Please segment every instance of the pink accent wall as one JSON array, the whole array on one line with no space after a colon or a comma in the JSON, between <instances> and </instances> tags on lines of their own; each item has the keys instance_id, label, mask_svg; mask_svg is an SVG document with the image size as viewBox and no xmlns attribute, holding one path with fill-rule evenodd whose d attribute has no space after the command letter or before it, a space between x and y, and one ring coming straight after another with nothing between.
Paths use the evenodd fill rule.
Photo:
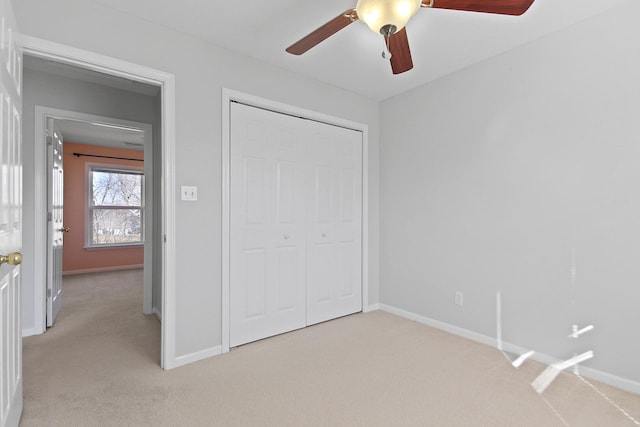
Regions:
<instances>
[{"instance_id":1,"label":"pink accent wall","mask_svg":"<svg viewBox=\"0 0 640 427\"><path fill-rule=\"evenodd\" d=\"M69 273L83 271L116 269L120 267L126 268L143 264L143 247L125 248L113 248L85 249L85 221L87 197L87 163L94 164L130 166L141 167L143 162L87 157L75 157L73 152L95 155L143 159L143 151L112 148L65 142L64 147L64 223L65 227L70 227L70 232L64 236L63 263L63 273Z\"/></svg>"}]
</instances>

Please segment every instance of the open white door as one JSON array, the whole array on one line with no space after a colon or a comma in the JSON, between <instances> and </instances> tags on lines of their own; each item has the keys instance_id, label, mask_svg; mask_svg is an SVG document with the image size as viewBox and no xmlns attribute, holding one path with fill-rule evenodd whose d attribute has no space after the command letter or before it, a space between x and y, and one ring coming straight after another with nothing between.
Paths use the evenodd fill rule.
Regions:
<instances>
[{"instance_id":1,"label":"open white door","mask_svg":"<svg viewBox=\"0 0 640 427\"><path fill-rule=\"evenodd\" d=\"M64 199L63 137L61 131L56 127L54 118L48 117L46 126L48 158L47 200L48 240L47 248L48 252L47 263L47 328L52 326L62 306L62 265L64 233L70 230L64 227L63 217Z\"/></svg>"},{"instance_id":2,"label":"open white door","mask_svg":"<svg viewBox=\"0 0 640 427\"><path fill-rule=\"evenodd\" d=\"M20 300L20 268L22 244L22 162L21 131L21 83L22 61L21 51L16 48L15 39L15 22L9 0L0 0L1 45L0 78L0 255L0 333L0 427L18 426L22 410L22 372Z\"/></svg>"}]
</instances>

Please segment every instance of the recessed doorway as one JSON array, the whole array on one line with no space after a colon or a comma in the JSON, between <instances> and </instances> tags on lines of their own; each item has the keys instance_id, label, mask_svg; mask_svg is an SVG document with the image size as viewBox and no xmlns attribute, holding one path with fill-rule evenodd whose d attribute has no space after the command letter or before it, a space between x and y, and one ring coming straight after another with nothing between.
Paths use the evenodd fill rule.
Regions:
<instances>
[{"instance_id":1,"label":"recessed doorway","mask_svg":"<svg viewBox=\"0 0 640 427\"><path fill-rule=\"evenodd\" d=\"M159 121L153 142L154 149L151 162L158 173L154 179L154 200L152 208L158 217L152 222L151 236L154 242L151 256L155 259L152 270L154 286L158 286L157 299L158 314L162 317L161 366L168 370L175 366L174 331L174 302L166 294L172 295L174 272L173 255L175 244L172 240L174 229L174 197L171 190L173 181L174 124L175 118L173 106L175 102L174 87L174 77L170 74L142 67L119 60L59 45L53 45L42 40L25 37L24 44L25 57L52 62L56 66L65 68L64 77L83 75L102 76L108 85L120 79L133 86L145 85L154 86L158 94L158 105L154 113ZM33 197L32 207L25 203L25 214L33 216L25 219L27 229L32 229L33 237L25 236L25 252L29 252L34 263L31 280L32 289L26 288L23 307L27 306L28 310L23 310L23 335L42 333L46 311L43 307L41 294L39 299L34 293L46 291L33 284L43 283L46 275L46 244L41 237L46 235L45 226L34 217L39 213L46 213L46 209L37 209L35 205L46 199L45 155L36 151L35 138L31 143L29 135L25 135L25 190L28 198ZM74 111L92 109L74 108ZM28 182L31 174L34 182ZM31 123L36 121L32 116Z\"/></svg>"}]
</instances>

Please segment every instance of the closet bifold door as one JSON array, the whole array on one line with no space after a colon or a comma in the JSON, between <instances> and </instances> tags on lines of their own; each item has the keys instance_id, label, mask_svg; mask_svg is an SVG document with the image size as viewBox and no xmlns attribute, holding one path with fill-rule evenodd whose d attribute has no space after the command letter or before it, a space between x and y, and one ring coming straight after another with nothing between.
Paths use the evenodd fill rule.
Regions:
<instances>
[{"instance_id":1,"label":"closet bifold door","mask_svg":"<svg viewBox=\"0 0 640 427\"><path fill-rule=\"evenodd\" d=\"M230 347L304 327L306 323L305 257L306 253L305 235L306 231L305 207L306 202L305 173L307 152L304 121L293 117L231 102L231 121L230 226Z\"/></svg>"},{"instance_id":2,"label":"closet bifold door","mask_svg":"<svg viewBox=\"0 0 640 427\"><path fill-rule=\"evenodd\" d=\"M309 167L307 185L307 272L307 325L313 324L361 311L362 305L362 132L315 122L308 122Z\"/></svg>"},{"instance_id":3,"label":"closet bifold door","mask_svg":"<svg viewBox=\"0 0 640 427\"><path fill-rule=\"evenodd\" d=\"M351 130L231 102L230 242L229 329L230 343L232 347L357 312L362 311L362 132Z\"/></svg>"}]
</instances>

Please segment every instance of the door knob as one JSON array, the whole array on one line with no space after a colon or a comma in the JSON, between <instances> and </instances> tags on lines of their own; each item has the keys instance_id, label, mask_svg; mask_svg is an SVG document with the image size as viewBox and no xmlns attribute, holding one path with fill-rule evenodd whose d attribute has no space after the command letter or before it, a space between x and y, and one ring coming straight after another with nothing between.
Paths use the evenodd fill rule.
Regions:
<instances>
[{"instance_id":1,"label":"door knob","mask_svg":"<svg viewBox=\"0 0 640 427\"><path fill-rule=\"evenodd\" d=\"M58 231L66 233L70 232L70 227L62 227L64 228L60 228Z\"/></svg>"},{"instance_id":2,"label":"door knob","mask_svg":"<svg viewBox=\"0 0 640 427\"><path fill-rule=\"evenodd\" d=\"M6 255L0 255L0 265L4 263L7 263L11 265L17 265L21 264L22 258L22 254L17 252L4 256Z\"/></svg>"}]
</instances>

